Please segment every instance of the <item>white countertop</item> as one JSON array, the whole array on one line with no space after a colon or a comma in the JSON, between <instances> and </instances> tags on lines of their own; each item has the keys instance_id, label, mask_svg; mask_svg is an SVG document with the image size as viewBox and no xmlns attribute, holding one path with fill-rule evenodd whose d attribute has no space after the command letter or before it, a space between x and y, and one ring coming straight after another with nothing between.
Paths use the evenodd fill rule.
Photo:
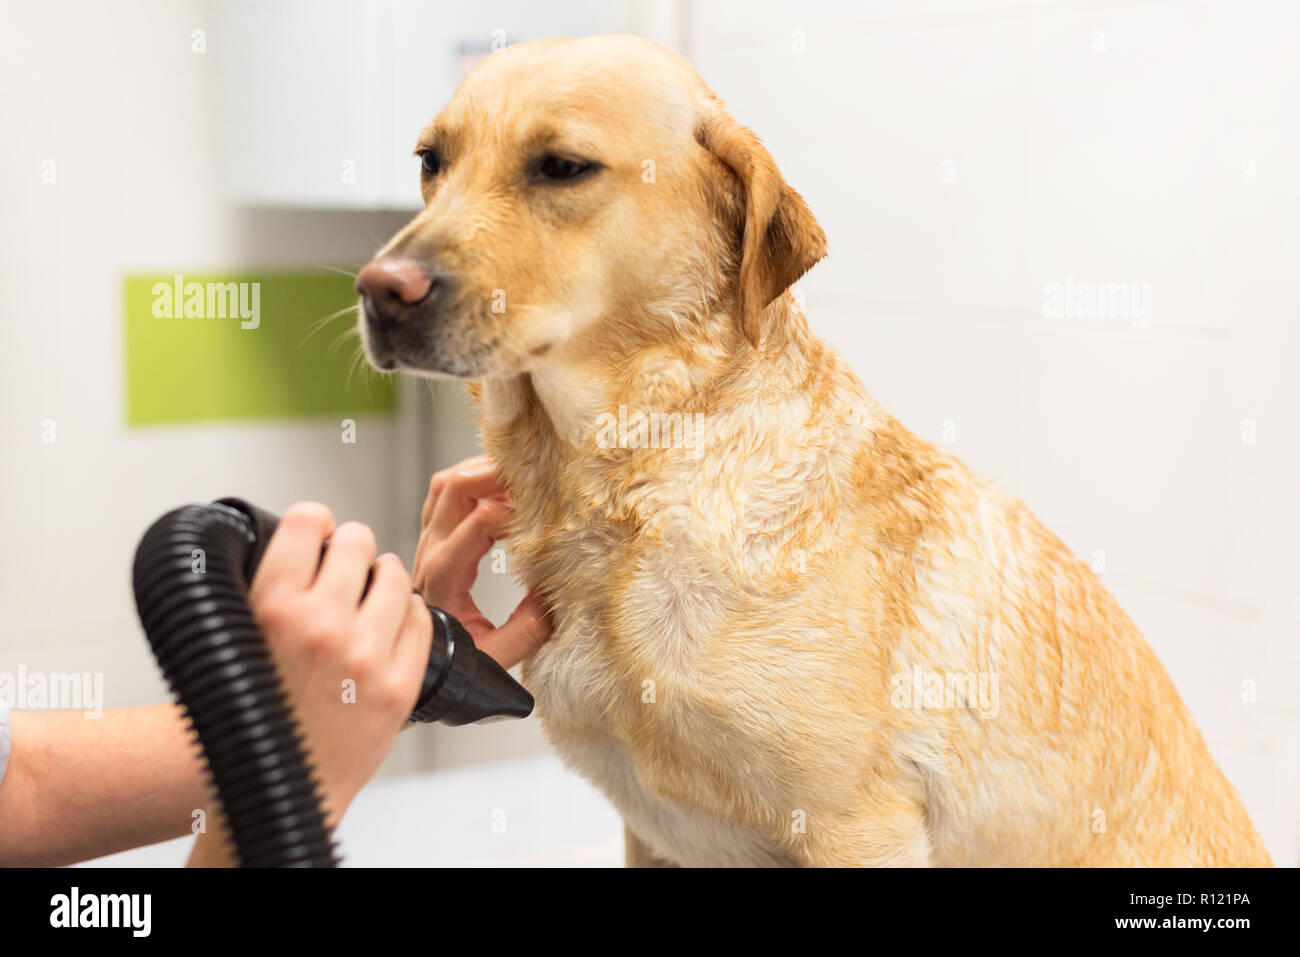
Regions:
<instances>
[{"instance_id":1,"label":"white countertop","mask_svg":"<svg viewBox=\"0 0 1300 957\"><path fill-rule=\"evenodd\" d=\"M382 779L371 783L351 805L337 834L346 867L505 866L621 866L623 861L622 821L612 806L584 779L565 769L557 757L548 755ZM166 867L183 865L193 839L184 838L87 862L79 866Z\"/></svg>"}]
</instances>

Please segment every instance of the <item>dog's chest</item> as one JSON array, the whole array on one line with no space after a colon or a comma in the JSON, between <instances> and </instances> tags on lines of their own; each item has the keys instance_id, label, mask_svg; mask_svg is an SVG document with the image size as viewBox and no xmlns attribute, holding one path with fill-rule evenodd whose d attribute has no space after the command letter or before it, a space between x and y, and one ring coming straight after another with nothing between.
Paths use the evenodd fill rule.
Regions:
<instances>
[{"instance_id":1,"label":"dog's chest","mask_svg":"<svg viewBox=\"0 0 1300 957\"><path fill-rule=\"evenodd\" d=\"M649 725L679 720L662 712L674 707L650 679L630 678L608 664L593 646L600 639L596 630L574 635L571 643L561 633L529 663L525 679L537 698L539 711L548 736L567 764L592 781L611 801L634 833L657 855L678 864L705 866L752 866L785 863L776 849L756 831L732 823L725 816L694 807L659 792L651 782L656 775L666 775L677 781L691 781L698 772L693 755L675 748ZM709 727L682 725L682 732L696 742L707 742L713 736Z\"/></svg>"},{"instance_id":2,"label":"dog's chest","mask_svg":"<svg viewBox=\"0 0 1300 957\"><path fill-rule=\"evenodd\" d=\"M755 830L735 824L724 817L663 797L647 784L638 768L634 755L623 743L601 734L572 735L561 732L550 735L567 764L596 784L613 804L633 832L657 856L670 862L686 866L773 866L791 863L772 842Z\"/></svg>"},{"instance_id":3,"label":"dog's chest","mask_svg":"<svg viewBox=\"0 0 1300 957\"><path fill-rule=\"evenodd\" d=\"M680 527L661 522L652 543L632 539L570 577L555 590L557 632L525 667L525 681L535 695L547 734L566 762L601 787L632 829L656 853L678 863L705 865L755 865L781 863L780 854L757 831L731 823L725 816L700 809L699 774L705 760L698 751L723 737L718 726L692 714L691 702L702 670L706 670L707 646L721 610L724 584ZM581 543L557 541L558 549L593 549L593 538ZM742 755L735 755L737 776L744 763Z\"/></svg>"}]
</instances>

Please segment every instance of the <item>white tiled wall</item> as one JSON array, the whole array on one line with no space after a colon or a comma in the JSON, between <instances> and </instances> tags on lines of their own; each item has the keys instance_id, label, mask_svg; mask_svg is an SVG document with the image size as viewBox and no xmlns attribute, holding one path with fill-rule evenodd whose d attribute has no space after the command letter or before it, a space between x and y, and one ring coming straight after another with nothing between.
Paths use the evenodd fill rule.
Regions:
<instances>
[{"instance_id":1,"label":"white tiled wall","mask_svg":"<svg viewBox=\"0 0 1300 957\"><path fill-rule=\"evenodd\" d=\"M1020 496L1081 558L1105 561L1104 579L1164 661L1224 769L1241 790L1278 863L1296 863L1297 694L1300 688L1300 603L1297 599L1300 466L1300 281L1300 5L1284 0L1190 0L1186 2L741 2L698 0L690 4L690 56L739 119L758 131L826 228L832 255L803 282L815 330L848 356L868 389L915 432L939 442ZM1044 285L1074 280L1149 282L1152 321L1053 319L1044 314Z\"/></svg>"}]
</instances>

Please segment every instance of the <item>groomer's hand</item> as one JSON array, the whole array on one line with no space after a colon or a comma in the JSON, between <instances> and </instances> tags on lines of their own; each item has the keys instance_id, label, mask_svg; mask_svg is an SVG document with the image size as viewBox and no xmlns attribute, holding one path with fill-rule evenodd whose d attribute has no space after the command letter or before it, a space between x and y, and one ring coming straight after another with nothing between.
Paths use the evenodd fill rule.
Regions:
<instances>
[{"instance_id":1,"label":"groomer's hand","mask_svg":"<svg viewBox=\"0 0 1300 957\"><path fill-rule=\"evenodd\" d=\"M475 604L469 592L476 579L480 560L504 534L513 510L490 456L474 457L433 475L422 513L422 528L414 564L414 582L428 604L439 607L461 620L478 647L507 669L531 655L550 637L551 627L538 593L530 591L502 626L495 627Z\"/></svg>"},{"instance_id":2,"label":"groomer's hand","mask_svg":"<svg viewBox=\"0 0 1300 957\"><path fill-rule=\"evenodd\" d=\"M376 541L369 527L353 521L337 527L328 507L313 503L299 503L284 511L250 587L250 605L263 633L303 732L323 790L328 826L335 827L354 797L383 761L415 704L429 658L433 621L398 556L389 553L376 558ZM201 865L229 863L229 847L221 847L210 833L201 836L190 863Z\"/></svg>"},{"instance_id":3,"label":"groomer's hand","mask_svg":"<svg viewBox=\"0 0 1300 957\"><path fill-rule=\"evenodd\" d=\"M385 758L415 703L428 661L432 636L431 618L400 559L391 553L376 557L376 540L369 526L349 521L336 528L330 509L313 502L290 506L281 519L250 587L250 603L302 724L336 822L348 804ZM329 545L321 561L321 550L328 539Z\"/></svg>"}]
</instances>

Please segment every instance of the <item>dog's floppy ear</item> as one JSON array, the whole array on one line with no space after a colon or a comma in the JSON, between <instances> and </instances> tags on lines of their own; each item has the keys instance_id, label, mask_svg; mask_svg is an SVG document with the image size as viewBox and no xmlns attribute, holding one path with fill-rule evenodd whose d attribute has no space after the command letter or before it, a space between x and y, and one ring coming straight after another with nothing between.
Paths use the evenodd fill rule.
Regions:
<instances>
[{"instance_id":1,"label":"dog's floppy ear","mask_svg":"<svg viewBox=\"0 0 1300 957\"><path fill-rule=\"evenodd\" d=\"M761 338L763 309L827 254L824 232L798 193L786 184L770 155L754 132L737 123L719 107L702 116L695 129L695 140L730 169L741 185L744 207L738 292L741 328L749 342L756 346Z\"/></svg>"}]
</instances>

